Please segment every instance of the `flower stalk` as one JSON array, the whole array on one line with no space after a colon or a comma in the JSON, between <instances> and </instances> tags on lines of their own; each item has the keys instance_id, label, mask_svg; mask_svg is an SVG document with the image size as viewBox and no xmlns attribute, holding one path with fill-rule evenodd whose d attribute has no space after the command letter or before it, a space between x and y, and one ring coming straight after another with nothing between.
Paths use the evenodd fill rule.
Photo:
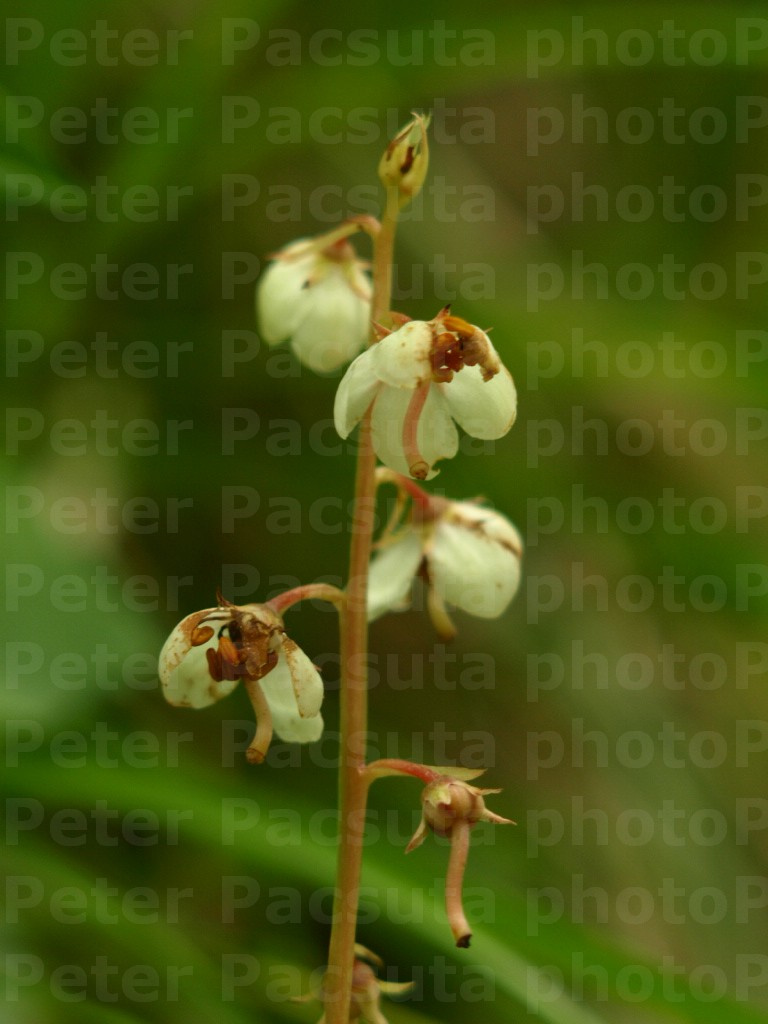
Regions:
<instances>
[{"instance_id":1,"label":"flower stalk","mask_svg":"<svg viewBox=\"0 0 768 1024\"><path fill-rule=\"evenodd\" d=\"M414 579L426 586L428 612L442 638L456 632L447 607L484 618L499 617L519 587L522 541L512 523L476 500L456 501L427 492L416 483L437 476L436 463L458 453L460 428L472 436L491 441L506 434L516 417L515 383L484 330L453 315L447 305L428 321L416 321L390 308L395 234L400 211L421 189L428 167L427 118L418 115L391 140L378 166L386 197L382 219L359 216L324 234L295 242L275 253L256 291L261 333L268 345L288 341L300 363L320 373L331 371L352 359L335 395L334 424L342 439L359 427L347 584L344 589L319 582L297 586L259 604L234 605L219 592L216 606L187 615L170 634L159 655L159 673L167 701L176 706L202 709L227 696L241 681L255 713L256 729L245 756L251 765L264 763L274 733L286 742L313 743L322 736L323 683L317 667L285 630L284 613L303 600L332 603L340 618L339 839L331 934L326 969L309 996L324 1003L320 1024L387 1024L379 1005L381 994L403 992L408 986L378 980L371 965L382 966L378 958L356 943L356 935L368 788L378 777L409 776L421 782L422 819L405 852L416 849L430 832L451 841L445 891L447 915L457 947L468 947L472 935L461 900L471 829L480 822L511 823L485 808L483 796L500 791L469 785L482 770L426 765L395 758L367 762L368 708L368 623L388 612L406 609ZM374 544L377 487L386 483L397 488L393 507ZM372 239L372 262L360 261L349 238L361 229Z\"/></svg>"},{"instance_id":2,"label":"flower stalk","mask_svg":"<svg viewBox=\"0 0 768 1024\"><path fill-rule=\"evenodd\" d=\"M368 640L367 586L375 520L376 458L371 437L371 414L368 410L361 423L356 471L353 522L350 547L349 574L346 596L340 619L341 654L339 803L340 817L340 835L332 928L329 948L327 980L324 995L327 1024L347 1024L352 990L359 892L362 862L364 823L368 784L363 773L366 758L367 700L368 681L366 663ZM391 186L387 188L385 211L375 236L372 268L373 288L371 319L376 323L387 316L391 300L392 266L396 226L400 208L399 188ZM375 330L371 327L371 344L376 343Z\"/></svg>"}]
</instances>

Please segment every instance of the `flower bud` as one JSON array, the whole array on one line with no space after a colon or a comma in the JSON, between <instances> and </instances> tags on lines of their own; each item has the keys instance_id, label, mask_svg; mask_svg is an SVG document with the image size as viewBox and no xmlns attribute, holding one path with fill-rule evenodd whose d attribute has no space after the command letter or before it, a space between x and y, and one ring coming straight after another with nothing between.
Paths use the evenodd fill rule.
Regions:
<instances>
[{"instance_id":1,"label":"flower bud","mask_svg":"<svg viewBox=\"0 0 768 1024\"><path fill-rule=\"evenodd\" d=\"M415 113L413 119L389 143L380 161L378 171L380 180L385 187L397 189L400 195L400 207L405 205L421 190L428 168L428 153L427 130L429 118Z\"/></svg>"}]
</instances>

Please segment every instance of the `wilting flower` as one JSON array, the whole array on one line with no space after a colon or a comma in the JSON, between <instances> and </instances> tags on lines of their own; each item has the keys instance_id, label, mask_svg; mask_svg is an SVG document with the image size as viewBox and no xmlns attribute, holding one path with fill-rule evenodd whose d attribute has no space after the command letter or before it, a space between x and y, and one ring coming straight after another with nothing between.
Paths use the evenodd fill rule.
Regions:
<instances>
[{"instance_id":1,"label":"wilting flower","mask_svg":"<svg viewBox=\"0 0 768 1024\"><path fill-rule=\"evenodd\" d=\"M472 502L457 502L425 496L427 505L414 504L410 521L391 537L386 539L370 565L368 600L369 619L373 620L387 612L407 607L414 577L421 574L426 580L428 608L435 627L442 636L449 637L456 633L445 606L450 605L477 617L492 618L501 616L519 587L522 540L516 528L502 515Z\"/></svg>"},{"instance_id":2,"label":"wilting flower","mask_svg":"<svg viewBox=\"0 0 768 1024\"><path fill-rule=\"evenodd\" d=\"M334 408L335 427L342 438L346 438L372 405L372 444L379 459L390 468L418 479L429 479L437 475L433 465L440 459L453 457L458 449L459 435L454 421L471 436L487 440L500 438L510 429L516 417L516 393L514 382L485 332L450 314L448 306L431 321L409 321L363 352L349 367L338 388Z\"/></svg>"},{"instance_id":3,"label":"wilting flower","mask_svg":"<svg viewBox=\"0 0 768 1024\"><path fill-rule=\"evenodd\" d=\"M261 279L256 292L257 311L262 337L270 346L290 339L292 348L298 359L315 372L332 371L354 357L367 341L370 330L371 284L349 240L334 233L295 242L279 251Z\"/></svg>"},{"instance_id":4,"label":"wilting flower","mask_svg":"<svg viewBox=\"0 0 768 1024\"><path fill-rule=\"evenodd\" d=\"M281 617L267 605L253 604L238 606L222 601L219 606L192 613L178 624L165 642L159 657L159 675L166 699L174 706L201 708L208 706L226 696L243 680L257 716L257 731L247 753L248 760L256 763L263 760L270 743L273 729L283 740L291 742L311 742L320 738L324 724L319 710L323 699L323 682L309 658L285 633Z\"/></svg>"},{"instance_id":5,"label":"wilting flower","mask_svg":"<svg viewBox=\"0 0 768 1024\"><path fill-rule=\"evenodd\" d=\"M511 820L500 817L487 809L483 799L484 795L499 793L500 789L483 789L472 786L455 776L443 775L430 782L422 792L423 815L420 825L406 848L406 853L421 845L429 830L451 840L451 849L446 878L445 900L447 916L457 947L469 947L472 934L463 909L462 886L464 871L468 854L470 830L481 820L497 824L515 824Z\"/></svg>"},{"instance_id":6,"label":"wilting flower","mask_svg":"<svg viewBox=\"0 0 768 1024\"><path fill-rule=\"evenodd\" d=\"M406 854L421 845L429 831L450 839L451 849L446 878L445 900L448 919L457 947L466 947L470 944L471 930L463 910L462 897L462 882L468 854L470 831L480 820L496 824L515 824L511 820L503 818L487 809L483 799L485 795L499 793L500 789L484 789L469 785L469 781L483 775L483 769L451 768L431 766L399 759L381 759L369 763L364 770L369 781L387 776L400 775L418 778L425 784L422 794L422 820L406 848Z\"/></svg>"},{"instance_id":7,"label":"wilting flower","mask_svg":"<svg viewBox=\"0 0 768 1024\"><path fill-rule=\"evenodd\" d=\"M382 964L381 958L360 944L355 944L354 950L355 954L353 967L348 1020L365 1024L388 1024L380 1008L381 994L392 995L401 994L413 987L413 982L401 983L379 981L370 963L380 968ZM293 998L293 1002L305 1002L315 999L323 1002L325 995L322 983L307 995ZM326 1018L324 1013L317 1024L325 1024Z\"/></svg>"}]
</instances>

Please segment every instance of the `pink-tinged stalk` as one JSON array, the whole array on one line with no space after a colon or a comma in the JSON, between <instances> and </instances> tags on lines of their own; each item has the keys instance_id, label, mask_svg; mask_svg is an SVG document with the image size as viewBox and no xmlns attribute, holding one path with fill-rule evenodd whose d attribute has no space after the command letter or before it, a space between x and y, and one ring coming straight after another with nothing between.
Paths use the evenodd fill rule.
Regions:
<instances>
[{"instance_id":1,"label":"pink-tinged stalk","mask_svg":"<svg viewBox=\"0 0 768 1024\"><path fill-rule=\"evenodd\" d=\"M361 423L355 485L355 503L350 547L349 578L341 615L340 757L339 782L340 834L332 926L326 975L323 986L326 1024L348 1024L350 1006L368 783L363 774L366 755L368 681L366 659L368 646L367 605L368 572L375 521L375 476L376 460L372 445L370 409ZM395 230L399 206L397 190L388 189L386 208L379 230L374 235L372 321L378 322L388 314L391 294L391 272Z\"/></svg>"},{"instance_id":2,"label":"pink-tinged stalk","mask_svg":"<svg viewBox=\"0 0 768 1024\"><path fill-rule=\"evenodd\" d=\"M378 778L394 775L408 775L419 779L427 785L442 777L444 773L429 766L400 759L380 759L367 764L365 771L366 778L372 781Z\"/></svg>"},{"instance_id":3,"label":"pink-tinged stalk","mask_svg":"<svg viewBox=\"0 0 768 1024\"><path fill-rule=\"evenodd\" d=\"M462 885L468 855L471 824L465 820L458 820L453 824L450 835L451 847L448 867L446 876L445 899L447 916L457 947L464 948L469 946L471 938L471 929L464 913L462 898Z\"/></svg>"},{"instance_id":4,"label":"pink-tinged stalk","mask_svg":"<svg viewBox=\"0 0 768 1024\"><path fill-rule=\"evenodd\" d=\"M434 507L436 499L424 491L412 480L399 474L392 474L392 480L395 484L409 495L417 506L423 511L428 510Z\"/></svg>"},{"instance_id":5,"label":"pink-tinged stalk","mask_svg":"<svg viewBox=\"0 0 768 1024\"><path fill-rule=\"evenodd\" d=\"M299 602L307 600L321 600L334 604L340 609L347 598L345 593L334 585L318 583L303 585L284 592L266 602L268 606L280 616L288 609Z\"/></svg>"}]
</instances>

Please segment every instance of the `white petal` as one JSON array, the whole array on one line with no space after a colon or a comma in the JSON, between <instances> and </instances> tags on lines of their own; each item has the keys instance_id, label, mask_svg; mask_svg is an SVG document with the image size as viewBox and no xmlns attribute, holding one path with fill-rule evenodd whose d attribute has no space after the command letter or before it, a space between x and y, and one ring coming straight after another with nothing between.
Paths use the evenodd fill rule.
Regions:
<instances>
[{"instance_id":1,"label":"white petal","mask_svg":"<svg viewBox=\"0 0 768 1024\"><path fill-rule=\"evenodd\" d=\"M422 538L420 532L409 528L400 539L380 550L371 561L369 573L368 594L368 620L372 621L389 611L402 610L408 606L408 598L413 580L423 556Z\"/></svg>"},{"instance_id":2,"label":"white petal","mask_svg":"<svg viewBox=\"0 0 768 1024\"><path fill-rule=\"evenodd\" d=\"M372 436L374 448L380 461L394 470L408 476L410 468L403 452L403 423L414 392L383 386L375 400L372 418ZM433 469L434 463L441 459L454 457L458 449L458 433L439 391L432 385L421 413L417 434L417 444L420 453L430 470L425 479L432 479L439 472Z\"/></svg>"},{"instance_id":3,"label":"white petal","mask_svg":"<svg viewBox=\"0 0 768 1024\"><path fill-rule=\"evenodd\" d=\"M228 695L236 687L238 680L215 680L211 675L206 655L207 648L217 649L218 643L218 629L233 617L224 609L211 608L188 616L177 625L167 639L159 655L158 673L166 700L174 706L200 708L208 706ZM200 646L192 646L190 636L192 629L208 625L213 629L214 633L210 640Z\"/></svg>"},{"instance_id":4,"label":"white petal","mask_svg":"<svg viewBox=\"0 0 768 1024\"><path fill-rule=\"evenodd\" d=\"M257 313L261 335L268 344L276 344L291 336L306 316L308 305L307 290L304 286L311 274L317 258L311 253L297 259L287 260L279 259L270 264L259 282L256 293Z\"/></svg>"},{"instance_id":5,"label":"white petal","mask_svg":"<svg viewBox=\"0 0 768 1024\"><path fill-rule=\"evenodd\" d=\"M444 397L452 416L467 433L473 437L491 440L504 436L514 423L516 416L517 399L515 386L509 371L502 365L498 373L488 381L484 381L479 366L466 366L456 373L450 382L437 385Z\"/></svg>"},{"instance_id":6,"label":"white petal","mask_svg":"<svg viewBox=\"0 0 768 1024\"><path fill-rule=\"evenodd\" d=\"M372 346L375 371L381 381L395 388L415 389L420 383L430 379L432 371L430 356L433 338L433 329L430 324L420 321L411 321Z\"/></svg>"},{"instance_id":7,"label":"white petal","mask_svg":"<svg viewBox=\"0 0 768 1024\"><path fill-rule=\"evenodd\" d=\"M302 717L311 717L319 712L324 694L324 689L321 677L310 659L296 643L287 637L283 635L281 658L285 659L290 672L297 709Z\"/></svg>"},{"instance_id":8,"label":"white petal","mask_svg":"<svg viewBox=\"0 0 768 1024\"><path fill-rule=\"evenodd\" d=\"M286 657L284 647L274 669L261 679L260 684L272 712L274 730L280 738L288 742L312 742L320 738L323 728L323 721L319 711L323 693L322 681L306 655L296 648L302 658ZM302 704L307 714L301 715L296 697L297 685L302 697ZM310 713L309 708L315 708Z\"/></svg>"},{"instance_id":9,"label":"white petal","mask_svg":"<svg viewBox=\"0 0 768 1024\"><path fill-rule=\"evenodd\" d=\"M342 438L346 438L365 414L373 400L380 385L372 365L372 349L368 349L355 359L347 370L338 387L334 403L334 421L337 432Z\"/></svg>"},{"instance_id":10,"label":"white petal","mask_svg":"<svg viewBox=\"0 0 768 1024\"><path fill-rule=\"evenodd\" d=\"M516 527L504 516L496 511L468 501L451 502L444 514L445 521L456 524L470 530L477 530L489 539L507 547L518 557L522 555L523 541Z\"/></svg>"},{"instance_id":11,"label":"white petal","mask_svg":"<svg viewBox=\"0 0 768 1024\"><path fill-rule=\"evenodd\" d=\"M473 615L484 618L494 618L502 614L517 590L520 582L520 559L513 551L477 530L472 530L447 522L441 522L436 529L429 557L429 567L432 584L446 602Z\"/></svg>"},{"instance_id":12,"label":"white petal","mask_svg":"<svg viewBox=\"0 0 768 1024\"><path fill-rule=\"evenodd\" d=\"M292 347L299 360L315 372L326 372L333 371L356 355L366 342L369 333L370 315L370 304L353 291L349 281L339 267L331 267L325 276L315 284L306 289L306 308L304 316L293 332Z\"/></svg>"}]
</instances>

